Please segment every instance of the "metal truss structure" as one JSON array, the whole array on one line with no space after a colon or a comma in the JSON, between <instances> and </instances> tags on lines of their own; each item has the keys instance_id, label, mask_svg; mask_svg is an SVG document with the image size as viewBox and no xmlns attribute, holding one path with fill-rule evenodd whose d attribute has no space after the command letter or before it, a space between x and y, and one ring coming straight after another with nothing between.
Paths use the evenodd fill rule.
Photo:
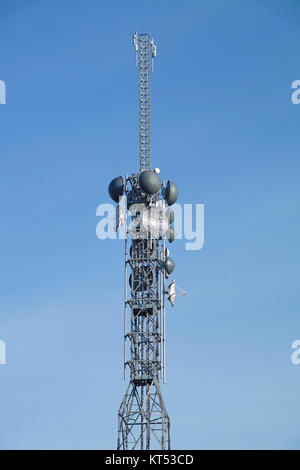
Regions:
<instances>
[{"instance_id":1,"label":"metal truss structure","mask_svg":"<svg viewBox=\"0 0 300 470\"><path fill-rule=\"evenodd\" d=\"M139 103L140 137L140 171L150 168L150 42L148 33L139 36L139 76Z\"/></svg>"},{"instance_id":2,"label":"metal truss structure","mask_svg":"<svg viewBox=\"0 0 300 470\"><path fill-rule=\"evenodd\" d=\"M156 47L148 34L136 35L133 38L139 70L139 125L140 147L140 172L129 176L116 178L110 183L109 190L110 195L115 202L120 202L120 196L124 196L126 210L124 215L125 237L124 330L124 377L126 381L126 371L130 372L130 380L118 413L118 436L117 449L170 449L170 420L162 396L159 384L160 378L165 383L165 298L168 293L165 289L165 280L175 267L174 262L168 256L168 251L165 246L165 239L160 228L166 219L165 200L169 206L175 202L178 194L176 185L169 180L166 189L158 177L159 169L150 170L150 60L156 56ZM158 211L153 219L148 216L152 209ZM148 226L141 222L146 214ZM117 207L118 215L121 210Z\"/></svg>"}]
</instances>

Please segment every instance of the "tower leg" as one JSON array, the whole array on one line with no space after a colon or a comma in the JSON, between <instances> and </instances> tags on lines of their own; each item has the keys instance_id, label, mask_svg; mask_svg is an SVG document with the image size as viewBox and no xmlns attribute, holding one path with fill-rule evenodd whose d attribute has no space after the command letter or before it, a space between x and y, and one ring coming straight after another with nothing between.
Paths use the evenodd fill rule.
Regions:
<instances>
[{"instance_id":1,"label":"tower leg","mask_svg":"<svg viewBox=\"0 0 300 470\"><path fill-rule=\"evenodd\" d=\"M118 416L118 450L159 449L170 449L170 422L168 414L163 401L158 381L155 377L150 384L142 384L130 382L127 389L119 409Z\"/></svg>"}]
</instances>

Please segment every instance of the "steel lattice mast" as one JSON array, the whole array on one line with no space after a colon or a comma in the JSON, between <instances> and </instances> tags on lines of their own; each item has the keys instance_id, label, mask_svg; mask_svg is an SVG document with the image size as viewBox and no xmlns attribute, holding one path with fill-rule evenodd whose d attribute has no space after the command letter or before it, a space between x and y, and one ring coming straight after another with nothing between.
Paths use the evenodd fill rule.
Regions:
<instances>
[{"instance_id":1,"label":"steel lattice mast","mask_svg":"<svg viewBox=\"0 0 300 470\"><path fill-rule=\"evenodd\" d=\"M150 170L150 59L156 57L156 47L148 34L137 35L133 37L139 68L139 102L140 172L124 178L118 177L111 181L108 192L114 201L119 202L121 197L125 196L125 214L124 218L125 234L124 345L124 379L126 379L126 370L130 371L130 380L118 413L118 449L170 449L170 420L162 396L159 384L160 377L165 383L165 294L170 294L171 285L176 288L173 280L167 292L165 288L165 281L174 269L174 262L169 256L165 244L166 237L171 243L174 238L170 209L165 213L165 203L170 206L176 201L178 194L176 185L169 180L165 189L158 175L159 169ZM116 230L120 225L120 203L117 210L118 220ZM131 222L127 221L127 208L130 212Z\"/></svg>"},{"instance_id":2,"label":"steel lattice mast","mask_svg":"<svg viewBox=\"0 0 300 470\"><path fill-rule=\"evenodd\" d=\"M139 65L139 106L140 128L140 171L150 168L150 49L149 34L144 34L139 36L138 41Z\"/></svg>"}]
</instances>

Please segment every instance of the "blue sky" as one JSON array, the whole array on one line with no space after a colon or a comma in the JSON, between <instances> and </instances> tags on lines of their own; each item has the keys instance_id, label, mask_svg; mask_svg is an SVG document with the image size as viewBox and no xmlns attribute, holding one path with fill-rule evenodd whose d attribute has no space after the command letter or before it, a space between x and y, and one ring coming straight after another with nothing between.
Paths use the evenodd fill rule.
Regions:
<instances>
[{"instance_id":1,"label":"blue sky","mask_svg":"<svg viewBox=\"0 0 300 470\"><path fill-rule=\"evenodd\" d=\"M151 84L152 167L160 167L162 177L174 179L180 189L180 203L205 203L205 247L199 251L185 251L183 240L172 244L171 251L176 264L175 279L189 294L178 299L176 308L167 311L167 383L161 388L171 418L172 448L189 449L300 448L300 366L291 365L291 341L300 338L299 303L299 187L300 107L291 103L291 83L300 78L299 27L300 4L296 1L120 1L104 2L92 0L10 1L1 5L0 34L1 52L0 77L7 85L7 104L0 107L1 162L0 181L1 224L0 229L0 339L7 343L7 364L0 367L0 449L115 448L117 435L117 411L126 386L122 378L122 241L100 241L95 236L97 204L109 201L107 186L112 177L138 170L138 78L131 35L134 31L151 33L157 42L158 54Z\"/></svg>"}]
</instances>

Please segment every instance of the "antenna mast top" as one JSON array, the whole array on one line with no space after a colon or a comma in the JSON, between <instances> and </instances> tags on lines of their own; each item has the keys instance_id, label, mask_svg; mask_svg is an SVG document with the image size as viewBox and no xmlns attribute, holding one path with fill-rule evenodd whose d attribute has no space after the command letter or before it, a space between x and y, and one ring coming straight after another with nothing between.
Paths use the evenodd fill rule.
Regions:
<instances>
[{"instance_id":1,"label":"antenna mast top","mask_svg":"<svg viewBox=\"0 0 300 470\"><path fill-rule=\"evenodd\" d=\"M152 67L152 73L154 70L153 60L156 55L156 47L153 39L150 39L148 34L142 34L138 35L137 32L133 35L133 42L136 52L136 65L139 65L139 129L140 151L140 171L150 168L151 163L150 160L150 55L151 53Z\"/></svg>"}]
</instances>

